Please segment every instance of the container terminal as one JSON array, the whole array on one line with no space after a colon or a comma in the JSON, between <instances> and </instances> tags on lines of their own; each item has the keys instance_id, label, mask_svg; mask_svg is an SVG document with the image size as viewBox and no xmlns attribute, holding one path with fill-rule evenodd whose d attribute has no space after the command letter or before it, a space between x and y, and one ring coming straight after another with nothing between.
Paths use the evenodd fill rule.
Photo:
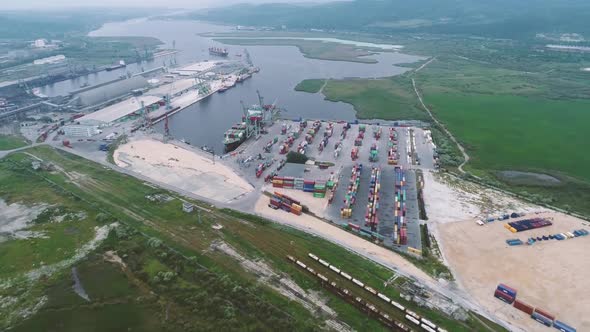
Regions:
<instances>
[{"instance_id":1,"label":"container terminal","mask_svg":"<svg viewBox=\"0 0 590 332\"><path fill-rule=\"evenodd\" d=\"M550 271L544 273L545 284L532 287L525 282L534 275L520 268L524 263L543 266L547 260L569 262L570 255L562 256L560 250L576 250L588 232L576 222L546 211L513 214L507 210L495 216L461 218L461 207L446 199L456 194L442 190L430 174L437 170L437 154L428 125L418 122L356 121L350 122L315 119L287 118L278 105L265 103L261 91L254 105L234 105L244 112L217 139L226 145L225 151L213 151L195 142L189 142L171 132L167 122L176 113L215 94L224 92L256 74L259 70L247 62L220 60L198 62L175 68L157 68L148 72L97 85L83 87L58 100L45 101L37 106L45 110L42 114L61 119L56 124L25 123L21 130L31 141L47 143L105 164L110 154L119 170L145 177L164 186L205 201L255 214L326 237L335 237L360 251L365 250L367 240L385 250L403 252L420 258L424 245L420 226L426 223L419 215L420 191L427 181L424 201L429 212L442 200L457 222L439 224L435 230L441 249L457 277L472 275L477 284L470 279L464 281L466 289L488 308L495 308L502 319L513 321L515 316L529 315L517 321L531 331L544 323L569 332L579 322L565 311L562 299L544 297L548 287L558 287L561 279ZM497 283L504 282L521 290L518 299L496 289ZM308 160L304 163L287 163L288 152L301 152ZM153 125L162 121L165 129L163 134L154 134ZM500 262L504 263L491 270L482 262ZM585 271L580 271L571 276L580 283ZM429 218L436 224L439 217L435 211ZM21 111L37 117L33 108ZM418 172L424 172L428 180L420 177ZM438 190L432 198L432 185ZM542 251L542 257L529 251Z\"/></svg>"}]
</instances>

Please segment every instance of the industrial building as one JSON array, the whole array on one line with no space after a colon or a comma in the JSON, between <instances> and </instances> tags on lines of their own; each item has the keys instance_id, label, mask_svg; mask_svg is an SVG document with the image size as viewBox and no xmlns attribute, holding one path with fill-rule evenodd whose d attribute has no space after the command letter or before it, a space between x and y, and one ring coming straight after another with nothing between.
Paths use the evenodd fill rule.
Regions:
<instances>
[{"instance_id":1,"label":"industrial building","mask_svg":"<svg viewBox=\"0 0 590 332\"><path fill-rule=\"evenodd\" d=\"M82 89L76 92L72 93L75 105L83 107L101 104L124 96L130 94L135 90L148 88L149 84L146 78L142 76L136 76L126 79L119 79L108 83L102 84L87 88Z\"/></svg>"},{"instance_id":2,"label":"industrial building","mask_svg":"<svg viewBox=\"0 0 590 332\"><path fill-rule=\"evenodd\" d=\"M126 120L130 118L138 116L143 113L143 109L149 109L152 111L158 109L162 100L162 98L154 96L140 96L127 99L94 112L84 116L78 119L78 123L83 126L109 126L117 122Z\"/></svg>"},{"instance_id":3,"label":"industrial building","mask_svg":"<svg viewBox=\"0 0 590 332\"><path fill-rule=\"evenodd\" d=\"M168 95L172 98L194 89L197 83L195 79L191 78L187 79L181 79L174 81L170 83L161 85L146 92L145 94L160 97L164 97Z\"/></svg>"}]
</instances>

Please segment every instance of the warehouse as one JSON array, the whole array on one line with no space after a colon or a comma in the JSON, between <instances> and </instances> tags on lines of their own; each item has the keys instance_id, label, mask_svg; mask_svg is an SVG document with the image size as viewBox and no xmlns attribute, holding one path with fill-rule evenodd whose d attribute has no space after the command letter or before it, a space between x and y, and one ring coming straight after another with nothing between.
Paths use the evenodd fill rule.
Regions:
<instances>
[{"instance_id":1,"label":"warehouse","mask_svg":"<svg viewBox=\"0 0 590 332\"><path fill-rule=\"evenodd\" d=\"M109 126L116 122L123 121L142 113L142 108L150 108L153 110L159 108L162 98L154 96L140 96L127 99L118 103L109 106L84 116L78 119L79 125L90 126Z\"/></svg>"},{"instance_id":2,"label":"warehouse","mask_svg":"<svg viewBox=\"0 0 590 332\"><path fill-rule=\"evenodd\" d=\"M196 83L195 79L180 79L172 82L168 84L161 85L146 92L145 94L148 95L160 97L164 97L168 95L172 98L182 94L189 91L195 87Z\"/></svg>"}]
</instances>

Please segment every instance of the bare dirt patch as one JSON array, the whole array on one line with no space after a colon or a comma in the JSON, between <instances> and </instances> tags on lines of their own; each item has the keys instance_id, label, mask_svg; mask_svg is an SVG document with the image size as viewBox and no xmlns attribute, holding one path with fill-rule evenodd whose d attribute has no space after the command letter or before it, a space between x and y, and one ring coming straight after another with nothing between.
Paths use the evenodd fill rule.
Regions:
<instances>
[{"instance_id":1,"label":"bare dirt patch","mask_svg":"<svg viewBox=\"0 0 590 332\"><path fill-rule=\"evenodd\" d=\"M504 181L512 184L521 185L544 186L556 186L562 183L558 178L545 174L529 172L513 171L501 171L496 173L499 178Z\"/></svg>"},{"instance_id":2,"label":"bare dirt patch","mask_svg":"<svg viewBox=\"0 0 590 332\"><path fill-rule=\"evenodd\" d=\"M196 152L185 149L172 144L166 144L153 139L143 139L132 140L132 141L119 147L114 154L114 160L117 165L148 177L158 182L164 183L194 194L222 202L226 202L253 190L252 186L228 167Z\"/></svg>"},{"instance_id":3,"label":"bare dirt patch","mask_svg":"<svg viewBox=\"0 0 590 332\"><path fill-rule=\"evenodd\" d=\"M518 238L526 241L527 238L564 232L582 228L588 229L580 219L558 213L546 212L535 216L553 218L553 226L513 234L503 227L503 223L498 221L480 227L472 220L438 225L439 240L444 248L444 256L457 280L475 300L502 319L510 322L527 331L544 331L549 330L533 320L527 315L500 301L493 297L494 288L501 282L518 289L518 298L527 303L544 309L556 315L558 319L574 326L580 331L590 330L590 319L586 313L590 310L590 288L587 283L590 278L590 270L583 261L590 247L590 237L580 237L563 241L552 240L524 246L511 247L506 244L505 239Z\"/></svg>"},{"instance_id":4,"label":"bare dirt patch","mask_svg":"<svg viewBox=\"0 0 590 332\"><path fill-rule=\"evenodd\" d=\"M29 225L33 221L49 206L44 204L32 206L27 206L17 203L7 204L4 200L0 199L0 243L11 237L15 237L22 238L36 235L31 232L24 231Z\"/></svg>"}]
</instances>

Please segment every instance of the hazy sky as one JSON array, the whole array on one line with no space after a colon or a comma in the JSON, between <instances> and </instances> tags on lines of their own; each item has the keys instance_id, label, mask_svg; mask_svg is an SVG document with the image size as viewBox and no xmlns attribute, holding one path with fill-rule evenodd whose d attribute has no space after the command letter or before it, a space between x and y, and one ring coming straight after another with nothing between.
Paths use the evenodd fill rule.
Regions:
<instances>
[{"instance_id":1,"label":"hazy sky","mask_svg":"<svg viewBox=\"0 0 590 332\"><path fill-rule=\"evenodd\" d=\"M249 3L278 2L286 3L287 2L328 2L332 0L20 0L16 1L12 0L0 0L2 9L23 9L46 8L81 7L86 6L99 7L154 7L199 8L219 6L248 2Z\"/></svg>"}]
</instances>

